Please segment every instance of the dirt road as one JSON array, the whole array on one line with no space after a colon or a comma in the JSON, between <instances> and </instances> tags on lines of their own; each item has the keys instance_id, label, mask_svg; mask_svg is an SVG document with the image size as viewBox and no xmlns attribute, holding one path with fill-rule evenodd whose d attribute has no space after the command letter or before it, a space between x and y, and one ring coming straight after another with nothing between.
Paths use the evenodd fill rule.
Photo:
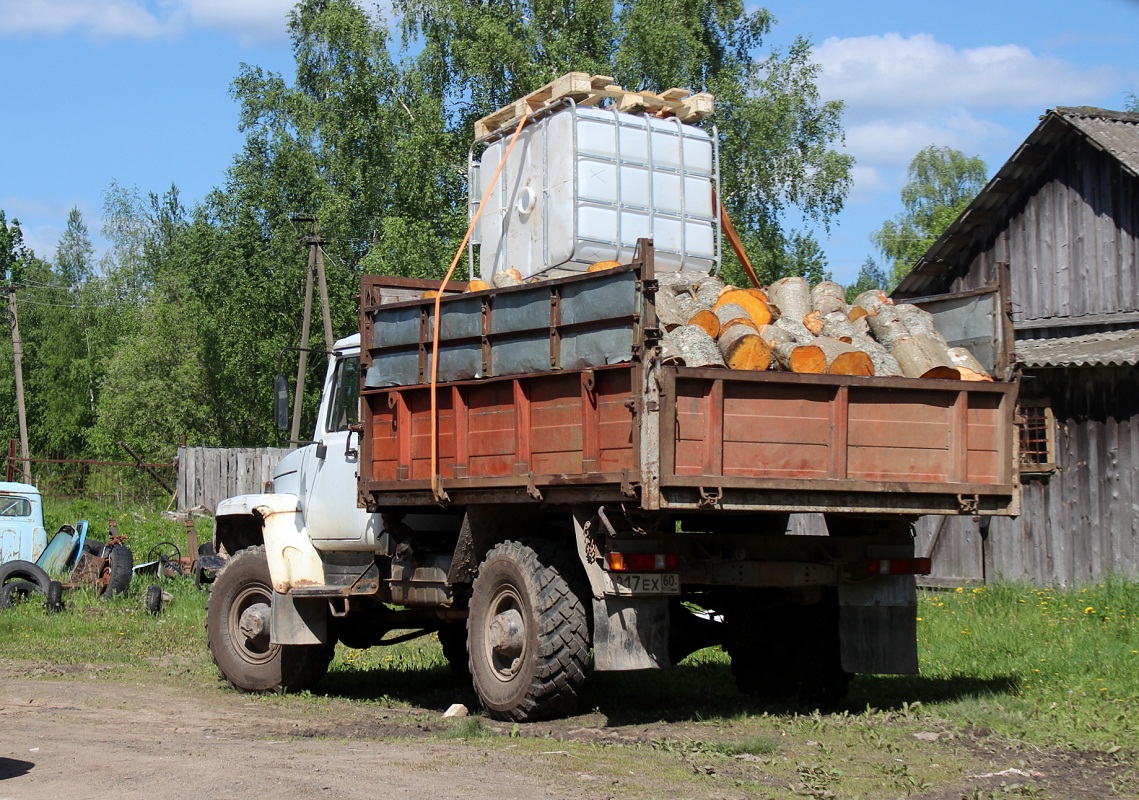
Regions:
<instances>
[{"instance_id":1,"label":"dirt road","mask_svg":"<svg viewBox=\"0 0 1139 800\"><path fill-rule=\"evenodd\" d=\"M537 769L531 756L490 758L477 747L425 740L391 743L349 738L345 720L309 718L267 702L221 691L202 694L79 677L61 680L6 679L0 691L0 798L18 800L69 800L98 797L119 800L171 800L266 797L405 798L494 798L503 800L597 795L588 791L588 778L562 783ZM416 728L411 723L393 731L410 735ZM372 727L383 727L383 718L368 721Z\"/></svg>"},{"instance_id":2,"label":"dirt road","mask_svg":"<svg viewBox=\"0 0 1139 800\"><path fill-rule=\"evenodd\" d=\"M197 800L247 798L463 798L467 800L649 798L909 797L947 800L1021 795L1045 798L1132 798L1138 795L1135 766L1095 755L1022 747L978 731L953 730L930 719L914 724L888 720L873 724L850 717L812 718L749 717L745 722L684 720L612 726L601 712L514 729L495 722L480 722L489 738L445 739L453 721L441 720L439 709L369 707L334 698L257 698L221 689L219 684L172 687L167 683L123 682L90 665L62 669L0 661L0 800ZM706 743L759 734L773 738L770 755L712 753Z\"/></svg>"}]
</instances>

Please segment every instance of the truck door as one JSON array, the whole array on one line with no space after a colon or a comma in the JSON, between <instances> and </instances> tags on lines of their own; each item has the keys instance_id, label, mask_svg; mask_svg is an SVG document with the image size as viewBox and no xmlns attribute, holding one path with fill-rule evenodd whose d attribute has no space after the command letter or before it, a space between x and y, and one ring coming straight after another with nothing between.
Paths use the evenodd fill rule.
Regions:
<instances>
[{"instance_id":1,"label":"truck door","mask_svg":"<svg viewBox=\"0 0 1139 800\"><path fill-rule=\"evenodd\" d=\"M319 550L323 544L332 549L352 549L353 544L365 546L370 515L363 509L357 507L357 474L359 458L359 437L348 429L359 422L359 356L340 356L333 366L334 371L322 404L316 432L316 448L307 466L311 473L303 483L307 491L303 500L305 522L309 537Z\"/></svg>"}]
</instances>

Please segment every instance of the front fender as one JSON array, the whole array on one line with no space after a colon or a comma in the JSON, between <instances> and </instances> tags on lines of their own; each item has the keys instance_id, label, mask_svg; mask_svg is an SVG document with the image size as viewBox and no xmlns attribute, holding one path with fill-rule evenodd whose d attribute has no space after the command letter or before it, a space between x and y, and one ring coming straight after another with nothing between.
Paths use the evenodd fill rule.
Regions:
<instances>
[{"instance_id":1,"label":"front fender","mask_svg":"<svg viewBox=\"0 0 1139 800\"><path fill-rule=\"evenodd\" d=\"M284 594L294 587L325 584L322 560L307 534L303 514L296 496L289 494L256 494L227 498L219 503L215 515L215 545L219 553L231 554L238 550L259 543L250 539L258 534L264 544L274 591Z\"/></svg>"}]
</instances>

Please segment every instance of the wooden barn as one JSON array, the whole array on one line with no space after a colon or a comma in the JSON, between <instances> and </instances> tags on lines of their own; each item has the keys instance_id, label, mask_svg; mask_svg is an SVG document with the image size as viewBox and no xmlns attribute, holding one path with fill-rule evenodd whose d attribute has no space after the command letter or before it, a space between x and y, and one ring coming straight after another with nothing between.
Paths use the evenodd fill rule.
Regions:
<instances>
[{"instance_id":1,"label":"wooden barn","mask_svg":"<svg viewBox=\"0 0 1139 800\"><path fill-rule=\"evenodd\" d=\"M996 285L1003 275L1022 380L1020 388L1022 512L1017 518L926 518L919 523L919 553L934 555L935 583L1016 579L1043 585L1081 585L1113 575L1139 579L1139 321L1139 114L1082 107L1064 107L1046 112L1036 128L975 199L920 260L894 293L895 298L918 298L940 292L972 293Z\"/></svg>"}]
</instances>

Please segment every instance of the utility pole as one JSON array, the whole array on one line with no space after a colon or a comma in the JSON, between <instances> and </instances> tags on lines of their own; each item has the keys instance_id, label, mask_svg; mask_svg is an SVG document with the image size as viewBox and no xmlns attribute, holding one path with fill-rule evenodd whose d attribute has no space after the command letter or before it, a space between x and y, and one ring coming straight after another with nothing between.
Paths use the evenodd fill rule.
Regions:
<instances>
[{"instance_id":1,"label":"utility pole","mask_svg":"<svg viewBox=\"0 0 1139 800\"><path fill-rule=\"evenodd\" d=\"M25 483L31 483L29 447L22 373L22 341L19 332L15 289L14 285L9 284L7 288L9 299L10 318L12 337L18 420L21 448L22 467Z\"/></svg>"},{"instance_id":2,"label":"utility pole","mask_svg":"<svg viewBox=\"0 0 1139 800\"><path fill-rule=\"evenodd\" d=\"M331 349L334 343L323 255L323 240L318 233L316 216L291 213L290 220L294 222L310 222L310 228L305 240L308 251L308 262L297 378L290 438L290 446L295 447L299 442L300 422L303 400L312 307L314 273L316 277L320 296L325 349Z\"/></svg>"},{"instance_id":3,"label":"utility pole","mask_svg":"<svg viewBox=\"0 0 1139 800\"><path fill-rule=\"evenodd\" d=\"M314 248L309 247L300 347L298 355L298 368L289 446L295 448L299 442L299 434L303 402L305 378L307 367L307 358L309 343L309 333L313 293L313 282L316 254Z\"/></svg>"},{"instance_id":4,"label":"utility pole","mask_svg":"<svg viewBox=\"0 0 1139 800\"><path fill-rule=\"evenodd\" d=\"M306 240L311 252L315 249L316 257L316 270L321 304L323 328L326 349L331 350L335 341L331 323L329 299L326 281L323 252L323 241L316 231L316 224L314 219L310 233Z\"/></svg>"}]
</instances>

